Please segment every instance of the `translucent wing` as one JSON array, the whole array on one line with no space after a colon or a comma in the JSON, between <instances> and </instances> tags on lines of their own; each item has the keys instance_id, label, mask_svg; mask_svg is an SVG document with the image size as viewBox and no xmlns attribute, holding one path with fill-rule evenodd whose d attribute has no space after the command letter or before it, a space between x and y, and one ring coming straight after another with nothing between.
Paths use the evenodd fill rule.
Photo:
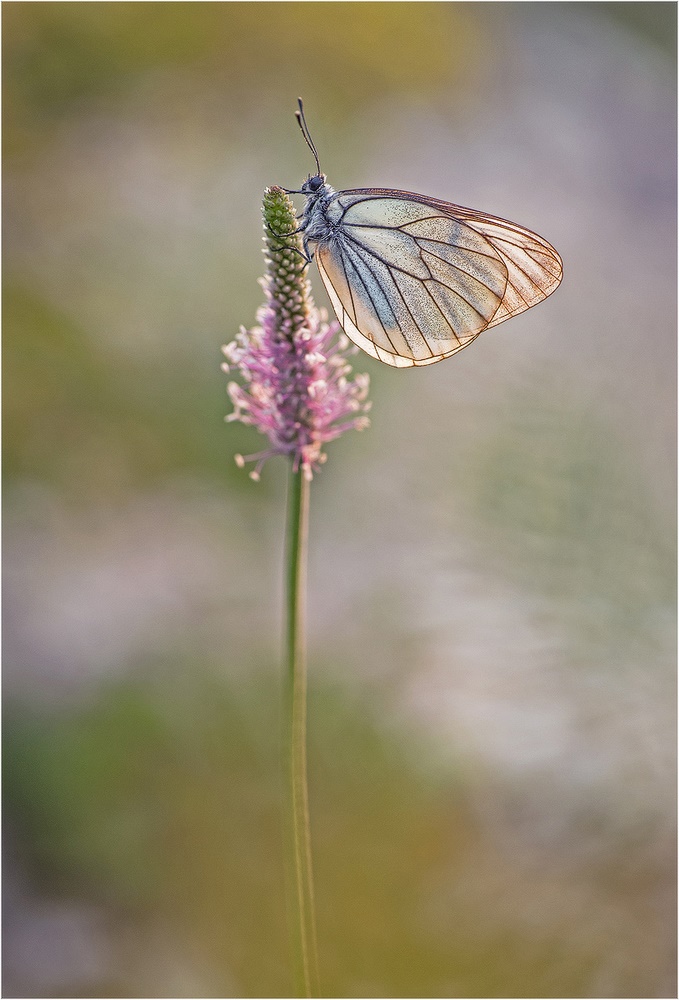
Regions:
<instances>
[{"instance_id":1,"label":"translucent wing","mask_svg":"<svg viewBox=\"0 0 679 1000\"><path fill-rule=\"evenodd\" d=\"M561 281L562 260L550 244L535 234L512 223L435 199L389 189L364 189L340 192L331 204L328 214L333 237L316 245L316 261L336 314L347 335L370 355L393 366L406 367L433 364L466 347L480 332L533 306L550 294Z\"/></svg>"}]
</instances>

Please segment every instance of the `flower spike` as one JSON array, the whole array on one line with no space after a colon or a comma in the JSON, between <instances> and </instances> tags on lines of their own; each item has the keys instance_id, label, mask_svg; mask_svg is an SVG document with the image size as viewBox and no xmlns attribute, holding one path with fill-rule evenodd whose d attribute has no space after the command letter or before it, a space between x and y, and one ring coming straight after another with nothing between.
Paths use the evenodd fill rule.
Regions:
<instances>
[{"instance_id":1,"label":"flower spike","mask_svg":"<svg viewBox=\"0 0 679 1000\"><path fill-rule=\"evenodd\" d=\"M240 382L231 381L226 388L235 410L225 418L252 425L269 438L270 448L251 456L235 456L239 466L250 461L257 462L251 478L258 479L264 462L275 455L287 455L292 459L294 472L300 469L309 480L325 461L324 445L350 429L360 430L368 426L368 375L352 376L347 357L356 352L335 322L328 324L326 313L314 305L299 236L296 232L295 208L287 194L279 186L266 189L263 204L266 274L262 282L266 301L257 314L258 325L248 331L242 328L236 339L222 349L227 361L223 371L240 375Z\"/></svg>"}]
</instances>

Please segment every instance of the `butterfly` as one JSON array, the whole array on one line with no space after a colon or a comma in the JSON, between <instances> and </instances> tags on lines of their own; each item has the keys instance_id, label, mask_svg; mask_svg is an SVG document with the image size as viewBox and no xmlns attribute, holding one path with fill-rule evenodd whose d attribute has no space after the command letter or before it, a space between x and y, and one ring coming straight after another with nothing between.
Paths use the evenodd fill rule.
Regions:
<instances>
[{"instance_id":1,"label":"butterfly","mask_svg":"<svg viewBox=\"0 0 679 1000\"><path fill-rule=\"evenodd\" d=\"M316 162L317 173L308 177L299 190L284 189L289 194L304 194L307 198L297 233L302 233L305 261L316 259L320 275L340 324L349 338L372 357L394 367L424 366L441 361L468 346L481 332L529 309L550 295L562 280L562 261L556 250L542 237L512 222L427 196L388 188L370 188L335 191L327 182L305 119L302 101L298 99L297 121Z\"/></svg>"}]
</instances>

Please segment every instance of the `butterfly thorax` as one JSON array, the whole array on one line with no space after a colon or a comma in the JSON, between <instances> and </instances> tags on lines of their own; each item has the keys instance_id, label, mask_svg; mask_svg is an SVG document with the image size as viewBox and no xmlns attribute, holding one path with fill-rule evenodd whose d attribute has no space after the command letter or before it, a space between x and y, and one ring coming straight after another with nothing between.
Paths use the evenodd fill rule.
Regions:
<instances>
[{"instance_id":1,"label":"butterfly thorax","mask_svg":"<svg viewBox=\"0 0 679 1000\"><path fill-rule=\"evenodd\" d=\"M302 229L306 240L317 243L327 242L332 239L335 228L335 222L328 214L329 205L338 197L336 191L327 183L323 174L319 174L307 179L302 185L301 191L307 199L300 228Z\"/></svg>"}]
</instances>

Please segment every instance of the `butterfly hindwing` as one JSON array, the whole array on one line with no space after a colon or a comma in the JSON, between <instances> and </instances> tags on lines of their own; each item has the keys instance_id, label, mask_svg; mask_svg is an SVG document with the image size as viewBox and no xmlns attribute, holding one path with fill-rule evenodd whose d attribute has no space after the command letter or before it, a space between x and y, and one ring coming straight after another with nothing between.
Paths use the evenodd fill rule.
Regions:
<instances>
[{"instance_id":1,"label":"butterfly hindwing","mask_svg":"<svg viewBox=\"0 0 679 1000\"><path fill-rule=\"evenodd\" d=\"M375 198L353 203L343 214L332 241L319 244L316 254L321 275L347 334L369 353L396 366L429 365L462 349L486 327L500 305L507 281L507 267L486 239L455 220L435 213L427 206L391 199Z\"/></svg>"}]
</instances>

